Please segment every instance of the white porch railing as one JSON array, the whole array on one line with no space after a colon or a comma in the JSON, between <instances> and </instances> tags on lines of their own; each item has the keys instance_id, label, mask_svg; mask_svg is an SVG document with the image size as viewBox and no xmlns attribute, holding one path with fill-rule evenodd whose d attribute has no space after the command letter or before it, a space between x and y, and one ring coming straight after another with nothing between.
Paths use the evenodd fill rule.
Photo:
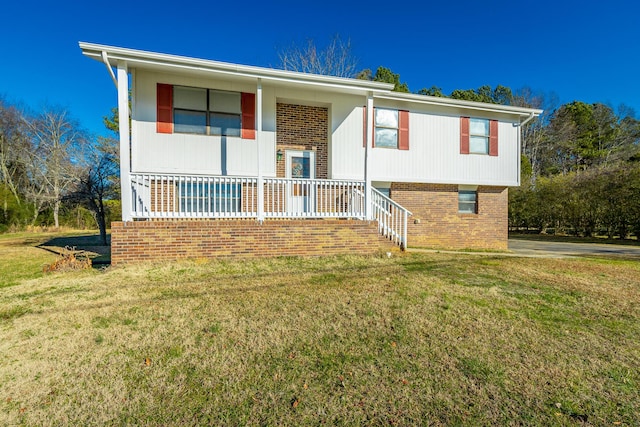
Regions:
<instances>
[{"instance_id":1,"label":"white porch railing","mask_svg":"<svg viewBox=\"0 0 640 427\"><path fill-rule=\"evenodd\" d=\"M264 212L266 218L356 218L363 219L365 215L364 202L364 182L358 181L340 180L265 178L265 195Z\"/></svg>"},{"instance_id":2,"label":"white porch railing","mask_svg":"<svg viewBox=\"0 0 640 427\"><path fill-rule=\"evenodd\" d=\"M258 179L254 177L237 177L142 174L131 175L132 218L259 218L257 201L261 193L264 201L264 218L364 218L364 181L305 179L263 178L263 192L258 192Z\"/></svg>"},{"instance_id":3,"label":"white porch railing","mask_svg":"<svg viewBox=\"0 0 640 427\"><path fill-rule=\"evenodd\" d=\"M248 218L257 216L257 178L206 176L139 174L130 174L131 180L131 205L133 218Z\"/></svg>"},{"instance_id":4,"label":"white porch railing","mask_svg":"<svg viewBox=\"0 0 640 427\"><path fill-rule=\"evenodd\" d=\"M153 218L261 218L258 203L259 197L263 198L263 218L366 218L364 181L343 180L263 178L261 192L258 187L258 178L250 177L206 176L151 174L132 173L131 177L131 217L136 219ZM372 219L377 220L379 233L405 249L407 240L407 223L410 212L378 191L372 188Z\"/></svg>"},{"instance_id":5,"label":"white porch railing","mask_svg":"<svg viewBox=\"0 0 640 427\"><path fill-rule=\"evenodd\" d=\"M392 200L374 188L372 188L372 203L373 219L377 221L379 233L402 247L401 248L406 249L407 245L407 239L408 217L413 214L408 210Z\"/></svg>"}]
</instances>

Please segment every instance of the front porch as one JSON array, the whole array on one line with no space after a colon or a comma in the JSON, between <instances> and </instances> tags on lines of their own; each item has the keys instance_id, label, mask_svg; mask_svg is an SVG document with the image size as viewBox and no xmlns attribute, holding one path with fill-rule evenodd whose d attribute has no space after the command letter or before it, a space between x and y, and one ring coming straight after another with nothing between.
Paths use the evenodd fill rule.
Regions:
<instances>
[{"instance_id":1,"label":"front porch","mask_svg":"<svg viewBox=\"0 0 640 427\"><path fill-rule=\"evenodd\" d=\"M143 220L242 219L253 219L262 224L265 220L282 219L321 219L368 220L375 223L379 234L400 247L406 248L408 219L410 212L374 188L367 190L366 181L292 178L275 178L150 174L131 173L130 178L131 210L128 216L137 221Z\"/></svg>"}]
</instances>

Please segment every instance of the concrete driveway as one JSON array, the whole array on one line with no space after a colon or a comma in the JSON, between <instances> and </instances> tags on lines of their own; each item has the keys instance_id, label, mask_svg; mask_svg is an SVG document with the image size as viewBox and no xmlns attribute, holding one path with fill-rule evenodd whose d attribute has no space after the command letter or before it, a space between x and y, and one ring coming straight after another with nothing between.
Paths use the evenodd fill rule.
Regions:
<instances>
[{"instance_id":1,"label":"concrete driveway","mask_svg":"<svg viewBox=\"0 0 640 427\"><path fill-rule=\"evenodd\" d=\"M593 256L607 256L637 259L640 260L640 246L620 245L589 243L572 243L509 239L509 250L518 255L527 256L554 257Z\"/></svg>"}]
</instances>

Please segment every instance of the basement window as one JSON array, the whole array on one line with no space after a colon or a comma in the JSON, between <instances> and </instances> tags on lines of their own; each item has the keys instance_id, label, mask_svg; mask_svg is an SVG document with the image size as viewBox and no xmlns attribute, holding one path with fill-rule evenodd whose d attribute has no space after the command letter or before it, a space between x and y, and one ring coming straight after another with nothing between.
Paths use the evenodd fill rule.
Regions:
<instances>
[{"instance_id":1,"label":"basement window","mask_svg":"<svg viewBox=\"0 0 640 427\"><path fill-rule=\"evenodd\" d=\"M458 213L465 214L478 214L477 189L472 189L460 187L458 191Z\"/></svg>"}]
</instances>

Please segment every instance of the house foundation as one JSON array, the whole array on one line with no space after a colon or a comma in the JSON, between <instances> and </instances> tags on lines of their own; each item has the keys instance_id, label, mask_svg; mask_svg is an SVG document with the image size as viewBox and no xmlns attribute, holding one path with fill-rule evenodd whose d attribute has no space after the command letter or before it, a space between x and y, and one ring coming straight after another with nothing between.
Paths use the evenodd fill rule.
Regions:
<instances>
[{"instance_id":1,"label":"house foundation","mask_svg":"<svg viewBox=\"0 0 640 427\"><path fill-rule=\"evenodd\" d=\"M113 222L111 226L112 238L112 265L116 265L147 261L165 261L201 258L235 259L265 257L292 256L320 256L349 254L364 255L374 255L382 251L398 250L397 245L379 235L376 222L369 221L338 219L306 220L267 220L262 223L252 220L165 220Z\"/></svg>"},{"instance_id":2,"label":"house foundation","mask_svg":"<svg viewBox=\"0 0 640 427\"><path fill-rule=\"evenodd\" d=\"M458 186L443 184L391 183L390 198L413 212L408 224L408 239L409 247L420 247L448 249L508 250L508 191L507 187L477 186L477 214L459 213L458 200Z\"/></svg>"}]
</instances>

